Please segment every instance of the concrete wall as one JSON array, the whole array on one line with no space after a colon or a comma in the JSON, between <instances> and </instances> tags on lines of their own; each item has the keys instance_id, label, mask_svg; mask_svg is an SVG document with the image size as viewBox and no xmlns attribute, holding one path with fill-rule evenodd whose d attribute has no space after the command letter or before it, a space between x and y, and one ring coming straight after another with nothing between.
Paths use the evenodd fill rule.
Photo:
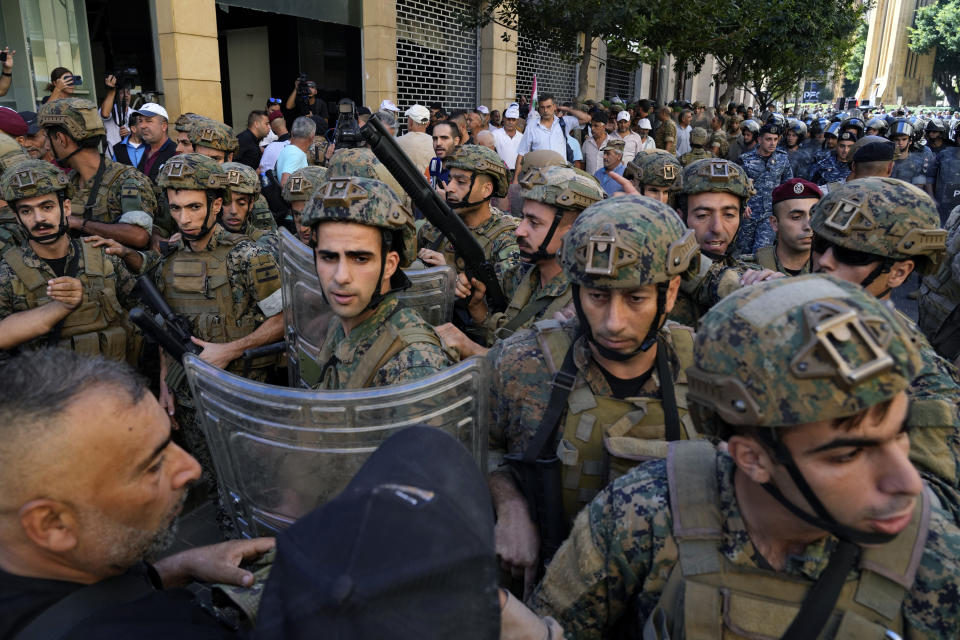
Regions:
<instances>
[{"instance_id":1,"label":"concrete wall","mask_svg":"<svg viewBox=\"0 0 960 640\"><path fill-rule=\"evenodd\" d=\"M363 0L362 10L363 70L364 103L375 111L384 99L397 101L396 24L396 0Z\"/></svg>"},{"instance_id":2,"label":"concrete wall","mask_svg":"<svg viewBox=\"0 0 960 640\"><path fill-rule=\"evenodd\" d=\"M155 23L157 27L165 105L172 123L181 113L188 112L198 113L217 120L223 120L223 111L215 2L211 0L156 0L156 10Z\"/></svg>"},{"instance_id":3,"label":"concrete wall","mask_svg":"<svg viewBox=\"0 0 960 640\"><path fill-rule=\"evenodd\" d=\"M931 104L934 98L930 89L934 57L934 52L919 56L909 51L908 29L913 23L915 2L910 0L879 0L869 16L869 28L860 85L855 96L860 100L869 99L875 104L878 99L887 104ZM921 6L930 3L922 0Z\"/></svg>"}]
</instances>

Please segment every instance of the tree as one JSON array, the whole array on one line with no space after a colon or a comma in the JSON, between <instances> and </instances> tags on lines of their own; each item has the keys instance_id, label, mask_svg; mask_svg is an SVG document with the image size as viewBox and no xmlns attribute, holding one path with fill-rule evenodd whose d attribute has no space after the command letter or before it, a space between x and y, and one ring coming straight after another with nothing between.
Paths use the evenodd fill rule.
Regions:
<instances>
[{"instance_id":1,"label":"tree","mask_svg":"<svg viewBox=\"0 0 960 640\"><path fill-rule=\"evenodd\" d=\"M933 79L946 96L953 110L960 108L960 0L940 0L939 2L918 9L915 16L915 27L910 29L910 49L919 54L928 53L932 48L936 48L933 70Z\"/></svg>"},{"instance_id":2,"label":"tree","mask_svg":"<svg viewBox=\"0 0 960 640\"><path fill-rule=\"evenodd\" d=\"M858 29L856 38L849 57L843 67L844 76L843 89L845 96L853 96L859 87L864 62L869 25L865 20Z\"/></svg>"}]
</instances>

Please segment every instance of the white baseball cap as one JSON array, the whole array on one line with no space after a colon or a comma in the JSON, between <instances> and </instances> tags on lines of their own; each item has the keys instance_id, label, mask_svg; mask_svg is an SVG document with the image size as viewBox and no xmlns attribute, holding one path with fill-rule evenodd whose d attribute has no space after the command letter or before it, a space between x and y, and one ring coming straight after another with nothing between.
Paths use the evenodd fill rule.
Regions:
<instances>
[{"instance_id":1,"label":"white baseball cap","mask_svg":"<svg viewBox=\"0 0 960 640\"><path fill-rule=\"evenodd\" d=\"M389 111L399 113L400 110L391 100L385 99L380 104L379 110L384 111Z\"/></svg>"},{"instance_id":2,"label":"white baseball cap","mask_svg":"<svg viewBox=\"0 0 960 640\"><path fill-rule=\"evenodd\" d=\"M616 120L619 122L620 121L627 121L631 120L629 112L625 111L620 111L617 116Z\"/></svg>"},{"instance_id":3,"label":"white baseball cap","mask_svg":"<svg viewBox=\"0 0 960 640\"><path fill-rule=\"evenodd\" d=\"M518 106L509 106L504 113L504 118L519 118L520 114Z\"/></svg>"},{"instance_id":4,"label":"white baseball cap","mask_svg":"<svg viewBox=\"0 0 960 640\"><path fill-rule=\"evenodd\" d=\"M649 130L653 128L652 127L651 124L649 120L650 119L644 118L639 121L639 122L637 126L639 129L645 129Z\"/></svg>"},{"instance_id":5,"label":"white baseball cap","mask_svg":"<svg viewBox=\"0 0 960 640\"><path fill-rule=\"evenodd\" d=\"M476 110L480 113L482 113L488 116L490 112L488 108L484 105L479 105Z\"/></svg>"},{"instance_id":6,"label":"white baseball cap","mask_svg":"<svg viewBox=\"0 0 960 640\"><path fill-rule=\"evenodd\" d=\"M168 113L164 107L156 103L144 103L139 109L133 112L145 117L151 117L160 116L169 121Z\"/></svg>"},{"instance_id":7,"label":"white baseball cap","mask_svg":"<svg viewBox=\"0 0 960 640\"><path fill-rule=\"evenodd\" d=\"M429 122L430 118L430 113L427 108L416 103L405 111L404 115L410 118L415 122L419 124L425 124Z\"/></svg>"}]
</instances>

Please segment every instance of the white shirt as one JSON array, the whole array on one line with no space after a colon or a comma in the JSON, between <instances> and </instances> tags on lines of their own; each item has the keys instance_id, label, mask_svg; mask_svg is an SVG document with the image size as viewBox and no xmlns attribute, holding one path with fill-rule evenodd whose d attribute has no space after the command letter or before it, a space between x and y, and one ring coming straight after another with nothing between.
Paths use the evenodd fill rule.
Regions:
<instances>
[{"instance_id":1,"label":"white shirt","mask_svg":"<svg viewBox=\"0 0 960 640\"><path fill-rule=\"evenodd\" d=\"M280 153L284 147L290 144L289 139L284 141L276 141L271 143L265 148L261 157L260 167L259 169L261 173L274 168ZM281 176L277 176L278 181Z\"/></svg>"},{"instance_id":2,"label":"white shirt","mask_svg":"<svg viewBox=\"0 0 960 640\"><path fill-rule=\"evenodd\" d=\"M686 153L688 153L692 148L690 144L690 133L693 128L691 124L684 128L677 124L676 156L679 158Z\"/></svg>"},{"instance_id":3,"label":"white shirt","mask_svg":"<svg viewBox=\"0 0 960 640\"><path fill-rule=\"evenodd\" d=\"M623 157L622 161L624 165L628 164L643 148L644 143L638 134L628 130L627 134L618 134L624 141L625 145Z\"/></svg>"},{"instance_id":4,"label":"white shirt","mask_svg":"<svg viewBox=\"0 0 960 640\"><path fill-rule=\"evenodd\" d=\"M549 129L542 125L538 113L535 117L528 118L526 127L518 151L518 155L524 155L534 150L545 149L554 150L566 159L566 139L556 116ZM572 116L564 116L567 134L580 127L579 120Z\"/></svg>"},{"instance_id":5,"label":"white shirt","mask_svg":"<svg viewBox=\"0 0 960 640\"><path fill-rule=\"evenodd\" d=\"M648 134L646 138L643 139L640 147L639 152L644 152L650 150L656 149L656 144L652 137Z\"/></svg>"},{"instance_id":6,"label":"white shirt","mask_svg":"<svg viewBox=\"0 0 960 640\"><path fill-rule=\"evenodd\" d=\"M504 129L494 129L493 134L497 153L507 166L511 170L515 169L515 164L519 148L524 135L520 132L515 130L513 137L511 138Z\"/></svg>"},{"instance_id":7,"label":"white shirt","mask_svg":"<svg viewBox=\"0 0 960 640\"><path fill-rule=\"evenodd\" d=\"M614 133L608 133L602 144L598 147L592 136L587 137L582 144L582 148L584 163L584 170L593 175L600 169L603 168L603 151L611 139L619 139L618 135Z\"/></svg>"},{"instance_id":8,"label":"white shirt","mask_svg":"<svg viewBox=\"0 0 960 640\"><path fill-rule=\"evenodd\" d=\"M123 139L120 134L119 127L115 121L113 116L118 113L118 107L116 103L111 111L111 116L108 118L101 117L104 123L104 127L106 132L106 136L108 155L113 159L115 159L113 155L113 147ZM133 110L127 105L125 125L129 129L129 115Z\"/></svg>"}]
</instances>

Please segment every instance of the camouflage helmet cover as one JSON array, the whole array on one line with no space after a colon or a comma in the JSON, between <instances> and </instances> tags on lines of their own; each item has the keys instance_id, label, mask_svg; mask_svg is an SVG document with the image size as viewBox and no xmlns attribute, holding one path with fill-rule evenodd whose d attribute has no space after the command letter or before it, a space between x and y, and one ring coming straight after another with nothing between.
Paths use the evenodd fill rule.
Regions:
<instances>
[{"instance_id":1,"label":"camouflage helmet cover","mask_svg":"<svg viewBox=\"0 0 960 640\"><path fill-rule=\"evenodd\" d=\"M99 136L107 136L98 106L89 100L78 98L64 98L50 101L40 107L37 117L38 126L45 128L60 126L77 142Z\"/></svg>"},{"instance_id":2,"label":"camouflage helmet cover","mask_svg":"<svg viewBox=\"0 0 960 640\"><path fill-rule=\"evenodd\" d=\"M811 209L811 226L815 234L839 246L896 260L910 259L922 256L928 259L917 265L924 273L934 272L945 254L947 232L941 228L936 204L930 196L916 186L897 179L879 177L871 177L838 184Z\"/></svg>"},{"instance_id":3,"label":"camouflage helmet cover","mask_svg":"<svg viewBox=\"0 0 960 640\"><path fill-rule=\"evenodd\" d=\"M238 147L238 141L231 128L223 123L205 118L194 123L187 134L192 145L206 147L229 153L236 151Z\"/></svg>"},{"instance_id":4,"label":"camouflage helmet cover","mask_svg":"<svg viewBox=\"0 0 960 640\"><path fill-rule=\"evenodd\" d=\"M226 176L220 164L211 158L197 153L175 155L160 168L157 180L158 186L163 189L169 188L191 190L220 190L226 188Z\"/></svg>"},{"instance_id":5,"label":"camouflage helmet cover","mask_svg":"<svg viewBox=\"0 0 960 640\"><path fill-rule=\"evenodd\" d=\"M360 177L339 177L328 179L317 187L302 215L302 225L312 227L324 221L352 222L399 233L402 238L403 247L393 247L400 254L400 267L406 267L417 258L416 230L412 214L389 186L377 180Z\"/></svg>"},{"instance_id":6,"label":"camouflage helmet cover","mask_svg":"<svg viewBox=\"0 0 960 640\"><path fill-rule=\"evenodd\" d=\"M633 180L639 186L667 187L672 191L680 191L682 184L683 167L674 155L664 150L658 150L647 153L638 153L628 164L623 176Z\"/></svg>"},{"instance_id":7,"label":"camouflage helmet cover","mask_svg":"<svg viewBox=\"0 0 960 640\"><path fill-rule=\"evenodd\" d=\"M282 198L288 203L296 201L309 201L316 188L326 179L328 172L326 167L308 166L298 169L292 173L283 187L282 194Z\"/></svg>"},{"instance_id":8,"label":"camouflage helmet cover","mask_svg":"<svg viewBox=\"0 0 960 640\"><path fill-rule=\"evenodd\" d=\"M179 132L184 132L189 133L193 126L198 122L207 120L207 118L198 114L192 113L184 113L179 116L175 122L175 130Z\"/></svg>"},{"instance_id":9,"label":"camouflage helmet cover","mask_svg":"<svg viewBox=\"0 0 960 640\"><path fill-rule=\"evenodd\" d=\"M542 168L550 166L569 166L565 158L558 153L547 149L542 149L529 152L523 156L522 164L524 173L529 170L537 168Z\"/></svg>"},{"instance_id":10,"label":"camouflage helmet cover","mask_svg":"<svg viewBox=\"0 0 960 640\"><path fill-rule=\"evenodd\" d=\"M689 164L684 170L681 193L688 195L710 192L725 192L733 194L743 201L756 194L752 181L746 174L742 167L728 160L715 158L705 158Z\"/></svg>"},{"instance_id":11,"label":"camouflage helmet cover","mask_svg":"<svg viewBox=\"0 0 960 640\"><path fill-rule=\"evenodd\" d=\"M507 167L495 151L480 145L463 145L455 150L444 162L444 168L449 169L455 168L478 174L488 175L493 181L494 185L493 197L506 197L508 190Z\"/></svg>"},{"instance_id":12,"label":"camouflage helmet cover","mask_svg":"<svg viewBox=\"0 0 960 640\"><path fill-rule=\"evenodd\" d=\"M605 289L627 289L665 282L678 275L685 273L700 253L693 230L687 230L673 209L658 200L638 195L625 195L602 201L589 207L580 214L564 237L559 257L564 271L571 282L587 287Z\"/></svg>"},{"instance_id":13,"label":"camouflage helmet cover","mask_svg":"<svg viewBox=\"0 0 960 640\"><path fill-rule=\"evenodd\" d=\"M254 169L242 163L234 162L222 163L221 167L225 174L225 186L231 193L253 195L255 199L261 193L261 184L258 175Z\"/></svg>"},{"instance_id":14,"label":"camouflage helmet cover","mask_svg":"<svg viewBox=\"0 0 960 640\"><path fill-rule=\"evenodd\" d=\"M829 419L850 417L889 399L909 386L922 364L918 350L893 311L861 287L827 275L813 274L769 281L741 289L721 300L701 318L694 342L694 366L687 370L689 387L687 396L693 420L702 433L727 438L723 424L760 427L785 427Z\"/></svg>"},{"instance_id":15,"label":"camouflage helmet cover","mask_svg":"<svg viewBox=\"0 0 960 640\"><path fill-rule=\"evenodd\" d=\"M551 166L540 169L534 169L526 172L520 181L521 197L554 206L560 209L579 212L604 199L605 193L595 178L584 172L565 166Z\"/></svg>"},{"instance_id":16,"label":"camouflage helmet cover","mask_svg":"<svg viewBox=\"0 0 960 640\"><path fill-rule=\"evenodd\" d=\"M22 199L54 193L63 192L64 197L71 198L72 192L67 175L48 161L27 158L5 170L0 178L0 198L10 203Z\"/></svg>"},{"instance_id":17,"label":"camouflage helmet cover","mask_svg":"<svg viewBox=\"0 0 960 640\"><path fill-rule=\"evenodd\" d=\"M693 127L689 135L689 140L691 145L698 145L702 146L706 144L708 137L706 129L699 127Z\"/></svg>"},{"instance_id":18,"label":"camouflage helmet cover","mask_svg":"<svg viewBox=\"0 0 960 640\"><path fill-rule=\"evenodd\" d=\"M328 164L327 179L338 178L363 177L379 181L391 188L401 201L405 201L405 193L397 181L375 155L371 149L366 147L336 149Z\"/></svg>"}]
</instances>

